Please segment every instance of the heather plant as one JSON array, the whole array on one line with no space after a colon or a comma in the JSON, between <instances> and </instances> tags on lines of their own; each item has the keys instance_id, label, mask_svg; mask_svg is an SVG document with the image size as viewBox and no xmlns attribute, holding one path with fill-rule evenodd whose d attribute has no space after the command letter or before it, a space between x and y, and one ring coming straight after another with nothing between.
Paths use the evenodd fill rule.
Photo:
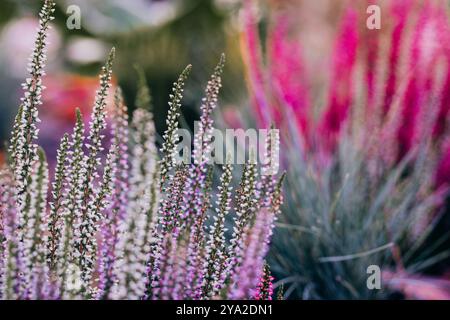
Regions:
<instances>
[{"instance_id":1,"label":"heather plant","mask_svg":"<svg viewBox=\"0 0 450 320\"><path fill-rule=\"evenodd\" d=\"M284 284L286 297L308 299L357 299L388 298L394 292L384 274L389 272L395 274L392 278L420 274L428 267L448 257L449 250L440 251L438 245L447 238L445 233L433 244L424 245L425 241L439 220L446 188L434 191L433 178L430 172L435 165L427 159L429 145L408 156L392 169L384 171L375 179L368 169L367 159L361 151L356 148L351 138L347 137L342 140L331 165L324 169L309 159L306 151L297 149L288 153L288 160L298 164L290 169L295 177L286 179L286 188L291 191L286 194L284 213L277 225L277 232L272 245L272 252L268 259L279 281L276 285ZM381 268L380 281L382 285L380 290L370 290L367 284L370 275L367 271L370 265Z\"/></svg>"},{"instance_id":2,"label":"heather plant","mask_svg":"<svg viewBox=\"0 0 450 320\"><path fill-rule=\"evenodd\" d=\"M269 3L270 10L256 12L265 4L250 0L244 0L242 16L242 49L247 69L251 103L255 116L252 120L264 127L273 122L280 126L284 151L281 162L290 172L286 185L286 202L268 260L277 279L275 286L284 285L286 297L318 299L386 298L392 293L388 281L397 277L420 276L425 269L448 258L448 223L443 222L444 201L448 192L448 127L449 45L447 11L443 2L406 0L378 2L382 9L382 30L368 30L366 26L367 6L375 1L347 2L325 1L338 15L336 33L327 34L333 42L328 63L323 62L323 55L319 58L320 66L307 59L309 37L302 38L297 32L307 28L305 19L298 18L306 2ZM371 265L377 266L383 271L382 290L369 290L367 268ZM444 226L443 233L430 237L439 222ZM387 279L385 274L395 274Z\"/></svg>"},{"instance_id":3,"label":"heather plant","mask_svg":"<svg viewBox=\"0 0 450 320\"><path fill-rule=\"evenodd\" d=\"M369 30L366 25L366 7L374 1L367 0L357 4L342 3L342 9L337 15L338 21L336 33L329 35L333 41L329 55L320 60L324 77L317 80L316 70L310 70L302 37L296 31L299 27L294 8L289 4L270 7L264 39L260 38L259 23L255 8L259 5L256 1L244 0L243 5L243 19L242 48L248 74L252 108L254 109L256 122L265 127L272 121L284 129L295 126L295 131L284 130L289 140L297 140L310 155L314 154L318 161L325 165L334 152L341 136L350 133L369 156L381 158L383 166L393 167L411 150L418 147L421 136L428 134L433 136L433 146L431 156L440 162L434 174L437 187L447 183L448 119L449 104L448 91L450 85L449 20L445 4L433 1L401 0L380 3L384 21L382 29ZM320 88L313 87L320 80Z\"/></svg>"},{"instance_id":4,"label":"heather plant","mask_svg":"<svg viewBox=\"0 0 450 320\"><path fill-rule=\"evenodd\" d=\"M223 166L220 185L216 194L213 184L214 166L208 163L213 126L212 113L217 106L225 57L223 55L207 85L201 108L200 128L194 139L193 163L176 164L174 160L184 84L191 69L187 66L173 86L161 152L157 149L150 94L143 75L139 74L139 88L135 110L129 125L128 111L120 89L116 89L111 120L111 142L105 141L107 99L110 89L115 50L112 49L102 70L89 125L86 129L81 112L77 110L73 132L63 135L57 154L54 176L50 177L44 151L37 145L39 118L45 62L46 36L54 10L54 1L45 0L40 13L40 25L29 67L30 77L24 84L24 95L14 124L9 151L9 162L0 170L0 298L5 299L209 299L214 298L237 299L270 299L272 294L272 279L264 260L268 250L274 224L280 212L283 175L279 180L273 176L259 177L252 156L246 166L237 193L233 194L233 166L230 161ZM234 225L232 239L227 238L225 220L233 214ZM267 143L267 149L277 147Z\"/></svg>"}]
</instances>

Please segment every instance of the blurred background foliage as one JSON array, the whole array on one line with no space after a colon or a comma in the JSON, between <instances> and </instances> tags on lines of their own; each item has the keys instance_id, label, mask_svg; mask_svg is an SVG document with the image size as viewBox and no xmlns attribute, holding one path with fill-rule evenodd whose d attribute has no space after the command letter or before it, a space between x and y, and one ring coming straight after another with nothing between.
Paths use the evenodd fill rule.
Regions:
<instances>
[{"instance_id":1,"label":"blurred background foliage","mask_svg":"<svg viewBox=\"0 0 450 320\"><path fill-rule=\"evenodd\" d=\"M133 110L137 76L134 67L143 68L151 90L158 132L163 132L167 107L167 100L172 83L187 64L193 64L193 71L187 85L184 101L183 114L188 124L199 117L199 104L206 82L222 51L227 55L223 89L221 93L222 105L220 112L245 100L246 95L244 74L239 49L239 29L235 22L237 2L224 0L136 0L130 1L106 0L61 0L57 2L56 18L50 39L48 69L49 87L46 96L61 96L65 93L65 99L53 99L43 106L53 113L55 109L64 109L70 120L75 106L87 111L91 106L96 83L92 78L96 77L106 54L111 46L115 46L118 53L115 68L115 80L123 89L127 103ZM10 124L15 113L20 91L20 84L26 74L26 62L32 43L36 20L35 15L40 5L39 1L27 0L4 0L0 14L0 76L2 83L0 90L0 110L1 114L0 137L3 142L9 134ZM81 12L81 30L69 30L66 26L69 5L77 5ZM46 110L41 115L46 118Z\"/></svg>"}]
</instances>

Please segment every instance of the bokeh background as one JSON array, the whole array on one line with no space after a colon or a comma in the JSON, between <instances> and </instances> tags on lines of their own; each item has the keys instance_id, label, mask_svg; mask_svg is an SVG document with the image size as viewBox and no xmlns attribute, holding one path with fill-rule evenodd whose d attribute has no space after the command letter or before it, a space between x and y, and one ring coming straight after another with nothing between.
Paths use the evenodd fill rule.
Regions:
<instances>
[{"instance_id":1,"label":"bokeh background","mask_svg":"<svg viewBox=\"0 0 450 320\"><path fill-rule=\"evenodd\" d=\"M228 61L225 73L221 113L231 107L245 104L245 84L239 47L239 28L235 21L236 1L224 1L196 0L188 1L166 0L137 0L129 1L103 0L76 0L72 1L57 1L56 19L50 37L47 84L45 104L41 110L41 116L47 125L41 128L41 139L48 152L52 151L60 137L73 123L74 109L79 106L86 116L91 107L97 83L97 74L109 49L114 45L118 53L115 68L115 81L123 88L127 102L132 110L135 95L137 74L134 70L134 66L144 69L152 93L158 131L163 131L169 91L179 72L190 62L194 67L185 95L183 113L188 123L198 116L199 100L207 78L222 52L227 54ZM10 125L15 114L20 94L20 84L26 75L26 64L34 39L34 32L37 25L36 14L40 6L39 1L7 1L3 1L0 16L0 76L2 84L0 91L0 137L3 142L8 137ZM71 5L77 5L81 10L81 30L70 30L66 27L67 9Z\"/></svg>"}]
</instances>

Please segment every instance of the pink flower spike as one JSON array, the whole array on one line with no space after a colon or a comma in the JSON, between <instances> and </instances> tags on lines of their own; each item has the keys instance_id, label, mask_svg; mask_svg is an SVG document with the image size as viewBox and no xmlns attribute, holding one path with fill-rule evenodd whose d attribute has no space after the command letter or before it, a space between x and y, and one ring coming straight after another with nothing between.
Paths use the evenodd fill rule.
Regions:
<instances>
[{"instance_id":1,"label":"pink flower spike","mask_svg":"<svg viewBox=\"0 0 450 320\"><path fill-rule=\"evenodd\" d=\"M342 26L336 41L332 64L332 77L330 81L329 98L328 106L324 113L319 126L321 135L325 142L325 147L329 152L333 150L338 135L344 122L347 118L349 109L352 102L352 77L355 64L358 45L358 35L357 31L358 25L357 12L350 6L344 14Z\"/></svg>"},{"instance_id":2,"label":"pink flower spike","mask_svg":"<svg viewBox=\"0 0 450 320\"><path fill-rule=\"evenodd\" d=\"M392 101L397 89L397 72L399 61L400 53L404 35L403 34L412 4L412 0L400 0L392 2L391 12L394 23L394 29L391 38L391 47L389 55L388 70L387 82L386 83L383 110L385 113L389 111Z\"/></svg>"},{"instance_id":3,"label":"pink flower spike","mask_svg":"<svg viewBox=\"0 0 450 320\"><path fill-rule=\"evenodd\" d=\"M274 27L269 40L270 68L270 73L274 88L274 92L280 103L279 110L275 109L273 113L275 123L281 122L281 111L284 106L291 108L296 119L297 125L300 130L300 134L308 135L309 126L309 99L308 90L306 84L306 78L300 43L294 39L290 39L289 30L289 21L287 15L283 14L279 14L276 18Z\"/></svg>"},{"instance_id":4,"label":"pink flower spike","mask_svg":"<svg viewBox=\"0 0 450 320\"><path fill-rule=\"evenodd\" d=\"M245 0L243 10L244 29L241 35L241 45L242 55L245 61L245 65L247 66L247 75L251 88L250 92L252 93L251 99L251 103L257 115L257 119L260 126L264 128L267 127L270 122L270 106L266 93L264 75L265 71L263 66L260 48L260 39L258 33L258 26L255 15L252 0Z\"/></svg>"}]
</instances>

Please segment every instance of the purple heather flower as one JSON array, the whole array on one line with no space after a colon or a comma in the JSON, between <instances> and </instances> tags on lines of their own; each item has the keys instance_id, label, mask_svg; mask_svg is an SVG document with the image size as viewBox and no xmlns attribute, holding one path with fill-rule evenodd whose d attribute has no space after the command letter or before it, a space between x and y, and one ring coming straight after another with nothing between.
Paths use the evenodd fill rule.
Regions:
<instances>
[{"instance_id":1,"label":"purple heather flower","mask_svg":"<svg viewBox=\"0 0 450 320\"><path fill-rule=\"evenodd\" d=\"M38 149L38 160L32 166L31 176L32 180L30 186L28 198L30 203L26 223L23 230L23 245L22 250L24 266L23 270L23 290L21 293L21 298L26 299L40 299L44 298L48 283L48 267L46 259L46 250L44 233L46 229L46 225L44 219L47 207L48 175L48 168L44 153L42 149Z\"/></svg>"},{"instance_id":2,"label":"purple heather flower","mask_svg":"<svg viewBox=\"0 0 450 320\"><path fill-rule=\"evenodd\" d=\"M263 272L258 284L257 291L255 295L255 299L258 300L272 300L273 290L273 282L272 282L274 279L271 275L270 269L268 264L264 262Z\"/></svg>"},{"instance_id":3,"label":"purple heather flower","mask_svg":"<svg viewBox=\"0 0 450 320\"><path fill-rule=\"evenodd\" d=\"M237 259L238 263L236 268L232 274L231 284L229 290L229 298L234 299L244 299L248 297L254 297L257 291L258 282L262 274L264 263L264 258L268 250L270 238L272 234L274 215L267 209L262 209L256 216L254 226L250 228L246 228L246 232L242 240L246 242L246 246L242 248L240 254Z\"/></svg>"},{"instance_id":4,"label":"purple heather flower","mask_svg":"<svg viewBox=\"0 0 450 320\"><path fill-rule=\"evenodd\" d=\"M212 113L217 105L224 59L223 55L207 86L201 109L200 129L194 140L193 164L174 165L178 124L184 82L190 70L188 65L175 84L170 99L166 130L159 162L155 141L156 132L150 107L150 95L141 72L137 101L131 127L133 142L128 160L129 130L127 110L119 89L116 94L112 125L112 140L104 164L101 157L104 141L103 131L106 127L106 99L112 76L113 48L100 76L100 87L96 95L87 140L81 112L77 110L73 133L62 138L58 152L50 199L47 194L49 186L47 162L43 153L34 142L37 137L36 123L42 85L45 39L54 3L46 0L41 15L41 23L31 66L32 79L27 81L25 97L16 117L10 146L11 163L0 174L0 296L6 299L211 299L227 292L234 298L254 298L257 290L270 292L270 284L258 285L273 226L281 201L281 182L276 183L272 176L257 182L255 161L246 165L236 199L236 214L233 238L229 247L225 235L225 218L231 212L232 166L225 164L215 208L216 215L208 233L205 225L212 207L213 169L209 162L213 126Z\"/></svg>"},{"instance_id":5,"label":"purple heather flower","mask_svg":"<svg viewBox=\"0 0 450 320\"><path fill-rule=\"evenodd\" d=\"M105 198L107 195L106 189L100 188L99 192L96 192L95 182L99 177L97 169L101 166L101 162L98 157L99 153L103 150L102 143L103 136L102 131L106 128L105 113L108 90L111 86L112 66L115 54L115 49L113 48L110 53L107 61L101 72L100 79L100 87L96 94L89 132L86 145L88 151L86 156L85 165L86 172L83 178L81 187L83 194L81 205L78 215L76 241L76 246L84 283L84 289L90 288L92 272L94 267L96 250L96 235L97 227L96 222L101 219L101 215L105 205ZM105 168L104 175L108 178L108 170L112 168L116 164L112 160L114 153L109 153L110 168ZM108 188L106 185L102 187Z\"/></svg>"},{"instance_id":6,"label":"purple heather flower","mask_svg":"<svg viewBox=\"0 0 450 320\"><path fill-rule=\"evenodd\" d=\"M219 195L218 195L216 211L217 215L214 217L214 221L211 227L205 250L205 259L203 267L204 268L203 272L202 295L206 298L217 295L224 285L224 281L226 276L228 251L226 244L225 231L226 233L225 223L225 219L231 208L231 194L232 188L231 184L232 176L232 167L230 163L223 166L223 173L221 179L221 183L219 187Z\"/></svg>"},{"instance_id":7,"label":"purple heather flower","mask_svg":"<svg viewBox=\"0 0 450 320\"><path fill-rule=\"evenodd\" d=\"M98 273L99 275L98 293L100 297L107 297L112 286L115 281L113 271L113 267L117 253L119 256L122 252L116 252L117 243L119 239L119 226L124 220L126 216L129 186L128 177L129 166L128 161L128 109L124 103L121 90L122 89L118 88L115 95L115 105L112 120L112 140L113 146L117 146L114 159L116 161L114 175L112 178L113 191L109 198L109 203L101 227L102 239L99 256L100 261L98 263L100 269Z\"/></svg>"},{"instance_id":8,"label":"purple heather flower","mask_svg":"<svg viewBox=\"0 0 450 320\"><path fill-rule=\"evenodd\" d=\"M36 125L40 121L38 117L38 106L42 105L41 96L44 88L42 78L45 74L44 70L46 59L47 35L50 28L50 22L54 19L53 15L55 4L52 0L46 0L41 10L38 31L33 52L29 60L28 69L30 76L23 85L24 92L24 96L21 100L21 104L12 135L10 150L18 193L18 203L22 207L19 213L21 219L24 219L25 212L23 212L26 200L26 191L32 164L37 160L37 151L38 147L35 142L38 137L38 130Z\"/></svg>"},{"instance_id":9,"label":"purple heather flower","mask_svg":"<svg viewBox=\"0 0 450 320\"><path fill-rule=\"evenodd\" d=\"M18 239L18 235L16 231L18 227L18 219L16 205L14 179L12 173L6 168L0 169L0 218L2 219L0 223L2 227L1 242L2 249L0 257L0 261L1 265L0 270L0 283L1 287L0 292L1 299L11 300L19 298L22 276L21 278L22 265L21 252L19 252Z\"/></svg>"}]
</instances>

